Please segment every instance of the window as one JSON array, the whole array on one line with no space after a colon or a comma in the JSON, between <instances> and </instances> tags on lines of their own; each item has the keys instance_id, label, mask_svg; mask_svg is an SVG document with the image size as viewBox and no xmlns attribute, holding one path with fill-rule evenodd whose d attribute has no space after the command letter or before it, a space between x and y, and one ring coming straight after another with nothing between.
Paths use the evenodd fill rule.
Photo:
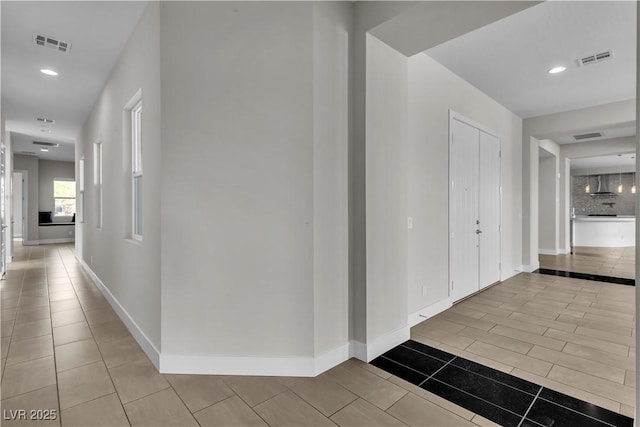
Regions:
<instances>
[{"instance_id":1,"label":"window","mask_svg":"<svg viewBox=\"0 0 640 427\"><path fill-rule=\"evenodd\" d=\"M72 217L76 212L76 184L74 180L61 178L54 178L53 183L54 205L54 216L59 217L65 216L66 217Z\"/></svg>"},{"instance_id":2,"label":"window","mask_svg":"<svg viewBox=\"0 0 640 427\"><path fill-rule=\"evenodd\" d=\"M98 141L94 143L94 184L96 192L96 199L97 207L96 205L97 219L97 228L101 230L103 223L103 193L102 189L103 185L102 162L102 143Z\"/></svg>"},{"instance_id":3,"label":"window","mask_svg":"<svg viewBox=\"0 0 640 427\"><path fill-rule=\"evenodd\" d=\"M131 133L132 167L132 237L137 240L142 240L143 228L143 181L142 158L142 140L141 135L142 113L142 103L140 99L131 110Z\"/></svg>"}]
</instances>

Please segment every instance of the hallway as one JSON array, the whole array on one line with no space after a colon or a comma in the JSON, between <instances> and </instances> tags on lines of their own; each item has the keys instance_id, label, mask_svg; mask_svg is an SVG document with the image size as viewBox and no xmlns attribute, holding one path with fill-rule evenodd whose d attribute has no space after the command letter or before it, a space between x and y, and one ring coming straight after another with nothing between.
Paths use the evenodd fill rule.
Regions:
<instances>
[{"instance_id":1,"label":"hallway","mask_svg":"<svg viewBox=\"0 0 640 427\"><path fill-rule=\"evenodd\" d=\"M71 245L49 245L36 247L16 246L16 257L2 283L2 392L3 426L25 425L102 426L182 426L335 425L395 425L418 424L462 426L467 425L487 425L483 418L360 361L352 359L315 378L164 375L158 373L77 262ZM56 419L45 422L6 419L20 414L20 410L49 410Z\"/></svg>"},{"instance_id":2,"label":"hallway","mask_svg":"<svg viewBox=\"0 0 640 427\"><path fill-rule=\"evenodd\" d=\"M574 247L574 254L552 255L539 255L540 267L541 268L573 272L634 279L635 277L635 247L614 247L610 248L600 247Z\"/></svg>"},{"instance_id":3,"label":"hallway","mask_svg":"<svg viewBox=\"0 0 640 427\"><path fill-rule=\"evenodd\" d=\"M56 419L46 422L33 420L31 425L173 426L268 425L494 425L488 420L394 376L354 358L315 378L160 375L76 261L71 244L35 247L16 246L16 257L2 283L2 393L3 425L25 425L25 421L7 419L18 410L51 410ZM634 374L633 311L633 287L523 273L468 300L412 329L413 339L626 415L633 416Z\"/></svg>"}]
</instances>

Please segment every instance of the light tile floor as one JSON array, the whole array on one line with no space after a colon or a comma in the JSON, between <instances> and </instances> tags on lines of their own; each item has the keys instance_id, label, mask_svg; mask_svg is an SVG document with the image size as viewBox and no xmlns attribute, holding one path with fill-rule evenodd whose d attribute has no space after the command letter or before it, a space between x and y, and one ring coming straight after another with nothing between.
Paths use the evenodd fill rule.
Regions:
<instances>
[{"instance_id":1,"label":"light tile floor","mask_svg":"<svg viewBox=\"0 0 640 427\"><path fill-rule=\"evenodd\" d=\"M163 375L156 371L105 300L82 271L68 244L34 247L16 246L16 257L1 285L2 415L2 425L124 426L317 425L423 425L440 426L495 425L486 419L354 358L315 378ZM521 274L457 305L450 310L411 329L415 339L633 417L634 373L633 288L550 276ZM55 410L60 416L50 421L8 420L16 409L33 410Z\"/></svg>"},{"instance_id":2,"label":"light tile floor","mask_svg":"<svg viewBox=\"0 0 640 427\"><path fill-rule=\"evenodd\" d=\"M634 417L635 393L635 287L546 275L522 273L455 305L450 309L412 328L412 339L494 368L630 417Z\"/></svg>"},{"instance_id":3,"label":"light tile floor","mask_svg":"<svg viewBox=\"0 0 640 427\"><path fill-rule=\"evenodd\" d=\"M595 274L599 275L635 279L635 247L602 248L598 247L574 247L574 254L559 255L555 256L549 255L539 255L539 260L541 268L545 268L566 271Z\"/></svg>"}]
</instances>

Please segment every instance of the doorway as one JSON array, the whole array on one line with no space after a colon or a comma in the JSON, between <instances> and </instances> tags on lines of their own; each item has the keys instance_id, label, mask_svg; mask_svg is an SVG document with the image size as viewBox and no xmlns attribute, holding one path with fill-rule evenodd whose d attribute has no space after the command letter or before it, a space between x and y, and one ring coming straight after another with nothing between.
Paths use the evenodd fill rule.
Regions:
<instances>
[{"instance_id":1,"label":"doorway","mask_svg":"<svg viewBox=\"0 0 640 427\"><path fill-rule=\"evenodd\" d=\"M501 238L501 143L499 138L481 126L456 113L451 112L449 129L450 163L449 211L450 243L449 271L450 277L450 294L454 301L464 298L500 280Z\"/></svg>"},{"instance_id":2,"label":"doorway","mask_svg":"<svg viewBox=\"0 0 640 427\"><path fill-rule=\"evenodd\" d=\"M26 203L27 198L26 175L26 171L14 171L12 177L12 217L13 225L12 229L13 233L13 240L23 241L26 237L26 222L25 217L27 212Z\"/></svg>"}]
</instances>

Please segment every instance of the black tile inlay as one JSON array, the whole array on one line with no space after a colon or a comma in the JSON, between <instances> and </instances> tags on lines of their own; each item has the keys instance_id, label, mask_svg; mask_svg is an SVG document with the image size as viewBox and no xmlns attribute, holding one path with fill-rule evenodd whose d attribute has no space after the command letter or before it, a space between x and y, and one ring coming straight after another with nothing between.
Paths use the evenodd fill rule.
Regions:
<instances>
[{"instance_id":1,"label":"black tile inlay","mask_svg":"<svg viewBox=\"0 0 640 427\"><path fill-rule=\"evenodd\" d=\"M408 366L428 376L430 376L445 365L445 362L412 349L403 346L399 346L387 352L384 356L385 357L406 366Z\"/></svg>"},{"instance_id":2,"label":"black tile inlay","mask_svg":"<svg viewBox=\"0 0 640 427\"><path fill-rule=\"evenodd\" d=\"M597 275L593 274L581 273L565 271L549 269L540 268L532 273L534 273L559 276L585 280L597 281L631 286L635 286L635 280L633 279Z\"/></svg>"},{"instance_id":3,"label":"black tile inlay","mask_svg":"<svg viewBox=\"0 0 640 427\"><path fill-rule=\"evenodd\" d=\"M504 426L538 427L543 426L633 426L633 420L622 415L543 387L530 382L414 341L409 340L372 361L374 365L454 403Z\"/></svg>"},{"instance_id":4,"label":"black tile inlay","mask_svg":"<svg viewBox=\"0 0 640 427\"><path fill-rule=\"evenodd\" d=\"M539 398L576 411L600 420L612 425L626 425L630 418L587 402L582 401L552 390L544 388L542 392L540 393Z\"/></svg>"},{"instance_id":5,"label":"black tile inlay","mask_svg":"<svg viewBox=\"0 0 640 427\"><path fill-rule=\"evenodd\" d=\"M522 417L533 402L535 395L529 394L497 381L484 377L450 364L438 372L433 378L461 390L471 394L481 399L492 403L502 408L506 408ZM422 387L428 387L429 381ZM538 385L536 392L541 388Z\"/></svg>"},{"instance_id":6,"label":"black tile inlay","mask_svg":"<svg viewBox=\"0 0 640 427\"><path fill-rule=\"evenodd\" d=\"M509 411L494 404L489 401L483 400L471 394L453 387L437 380L430 379L420 387L433 393L462 407L482 416L503 426L508 427L512 426L517 427L522 417L522 416Z\"/></svg>"},{"instance_id":7,"label":"black tile inlay","mask_svg":"<svg viewBox=\"0 0 640 427\"><path fill-rule=\"evenodd\" d=\"M485 366L462 358L457 358L452 361L452 365L454 365L475 373L513 387L535 396L540 389L540 386L525 380Z\"/></svg>"},{"instance_id":8,"label":"black tile inlay","mask_svg":"<svg viewBox=\"0 0 640 427\"><path fill-rule=\"evenodd\" d=\"M400 345L406 347L419 351L424 354L434 357L443 361L448 362L455 358L455 356L440 350L412 340L410 340Z\"/></svg>"},{"instance_id":9,"label":"black tile inlay","mask_svg":"<svg viewBox=\"0 0 640 427\"><path fill-rule=\"evenodd\" d=\"M404 366L394 361L383 356L381 356L371 362L373 365L390 373L415 385L418 385L424 382L429 377L410 368Z\"/></svg>"},{"instance_id":10,"label":"black tile inlay","mask_svg":"<svg viewBox=\"0 0 640 427\"><path fill-rule=\"evenodd\" d=\"M593 427L609 427L612 425L583 414L552 403L542 399L537 399L533 406L527 415L527 418L545 426L570 426Z\"/></svg>"}]
</instances>

